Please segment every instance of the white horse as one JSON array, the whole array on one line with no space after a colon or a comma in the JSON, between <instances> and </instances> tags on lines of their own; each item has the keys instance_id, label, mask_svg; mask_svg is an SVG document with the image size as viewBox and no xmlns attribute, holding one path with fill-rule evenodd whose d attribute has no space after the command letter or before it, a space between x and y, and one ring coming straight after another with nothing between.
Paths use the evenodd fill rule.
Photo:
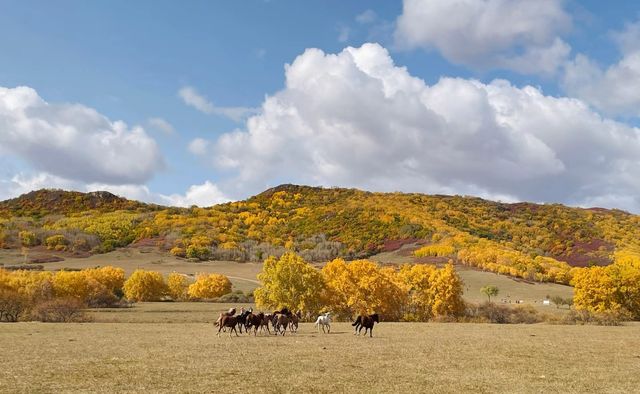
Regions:
<instances>
[{"instance_id":1,"label":"white horse","mask_svg":"<svg viewBox=\"0 0 640 394\"><path fill-rule=\"evenodd\" d=\"M330 314L331 313L327 312L322 315L318 316L318 317L315 323L318 333L321 325L322 329L324 333L325 331L325 327L327 327L327 332L331 333L330 332L330 325L331 321Z\"/></svg>"}]
</instances>

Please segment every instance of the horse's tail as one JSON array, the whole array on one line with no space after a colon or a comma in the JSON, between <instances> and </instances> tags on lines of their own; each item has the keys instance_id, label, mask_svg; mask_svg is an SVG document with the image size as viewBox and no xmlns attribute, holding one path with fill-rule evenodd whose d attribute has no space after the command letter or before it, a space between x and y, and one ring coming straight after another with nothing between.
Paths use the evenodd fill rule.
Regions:
<instances>
[{"instance_id":1,"label":"horse's tail","mask_svg":"<svg viewBox=\"0 0 640 394\"><path fill-rule=\"evenodd\" d=\"M356 320L352 323L352 326L357 326L355 325L361 324L362 317L360 316L358 316Z\"/></svg>"}]
</instances>

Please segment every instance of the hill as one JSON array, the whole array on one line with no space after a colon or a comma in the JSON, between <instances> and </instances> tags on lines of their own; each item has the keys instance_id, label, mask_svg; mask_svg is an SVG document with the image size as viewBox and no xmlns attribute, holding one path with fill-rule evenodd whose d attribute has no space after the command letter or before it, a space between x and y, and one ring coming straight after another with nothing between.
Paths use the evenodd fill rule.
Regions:
<instances>
[{"instance_id":1,"label":"hill","mask_svg":"<svg viewBox=\"0 0 640 394\"><path fill-rule=\"evenodd\" d=\"M559 204L501 203L473 197L430 195L411 193L375 193L352 189L281 185L245 200L203 208L167 208L127 200L105 192L83 193L54 190L40 190L0 203L0 247L11 248L42 246L61 251L83 250L98 253L134 243L153 244L177 256L203 260L259 261L268 255L294 250L310 261L326 261L337 257L362 258L410 244L422 246L415 253L426 262L439 262L452 259L459 263L531 280L569 283L572 267L610 264L617 256L636 253L640 248L640 217L618 210L571 208Z\"/></svg>"},{"instance_id":2,"label":"hill","mask_svg":"<svg viewBox=\"0 0 640 394\"><path fill-rule=\"evenodd\" d=\"M127 210L148 209L150 205L139 202L126 199L105 191L98 191L86 193L53 189L42 189L24 194L19 197L0 202L0 217L9 217L13 216L22 217L40 217L53 214L68 214L93 210L104 212L119 210Z\"/></svg>"}]
</instances>

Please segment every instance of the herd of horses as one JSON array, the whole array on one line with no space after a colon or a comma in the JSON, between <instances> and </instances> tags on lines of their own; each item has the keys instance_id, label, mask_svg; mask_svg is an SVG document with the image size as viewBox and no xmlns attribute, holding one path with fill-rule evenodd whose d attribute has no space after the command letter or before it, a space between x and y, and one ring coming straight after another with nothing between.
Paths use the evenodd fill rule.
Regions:
<instances>
[{"instance_id":1,"label":"herd of horses","mask_svg":"<svg viewBox=\"0 0 640 394\"><path fill-rule=\"evenodd\" d=\"M240 313L236 316L236 309L232 308L228 311L220 314L214 325L218 327L217 336L228 329L230 337L234 333L239 337L238 330L242 333L244 332L248 334L253 333L255 337L258 332L279 335L284 335L288 332L293 333L297 333L302 314L300 310L294 313L287 308L275 311L271 313L253 313L252 307L247 310L241 308ZM371 338L374 324L380 322L378 313L368 315L359 315L352 324L354 328L354 335L360 335L363 328L365 329L364 336L368 331ZM330 333L331 327L331 320L330 313L328 312L317 317L315 324L318 333L322 327L323 333Z\"/></svg>"}]
</instances>

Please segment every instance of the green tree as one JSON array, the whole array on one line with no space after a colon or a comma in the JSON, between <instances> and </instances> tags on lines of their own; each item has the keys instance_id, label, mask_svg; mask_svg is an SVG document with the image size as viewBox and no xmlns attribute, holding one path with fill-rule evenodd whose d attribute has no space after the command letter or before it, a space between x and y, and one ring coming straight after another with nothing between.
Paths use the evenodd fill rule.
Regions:
<instances>
[{"instance_id":1,"label":"green tree","mask_svg":"<svg viewBox=\"0 0 640 394\"><path fill-rule=\"evenodd\" d=\"M481 293L482 293L488 297L489 302L491 302L491 297L496 297L499 293L499 288L493 285L488 285L486 286L485 286L480 289Z\"/></svg>"}]
</instances>

